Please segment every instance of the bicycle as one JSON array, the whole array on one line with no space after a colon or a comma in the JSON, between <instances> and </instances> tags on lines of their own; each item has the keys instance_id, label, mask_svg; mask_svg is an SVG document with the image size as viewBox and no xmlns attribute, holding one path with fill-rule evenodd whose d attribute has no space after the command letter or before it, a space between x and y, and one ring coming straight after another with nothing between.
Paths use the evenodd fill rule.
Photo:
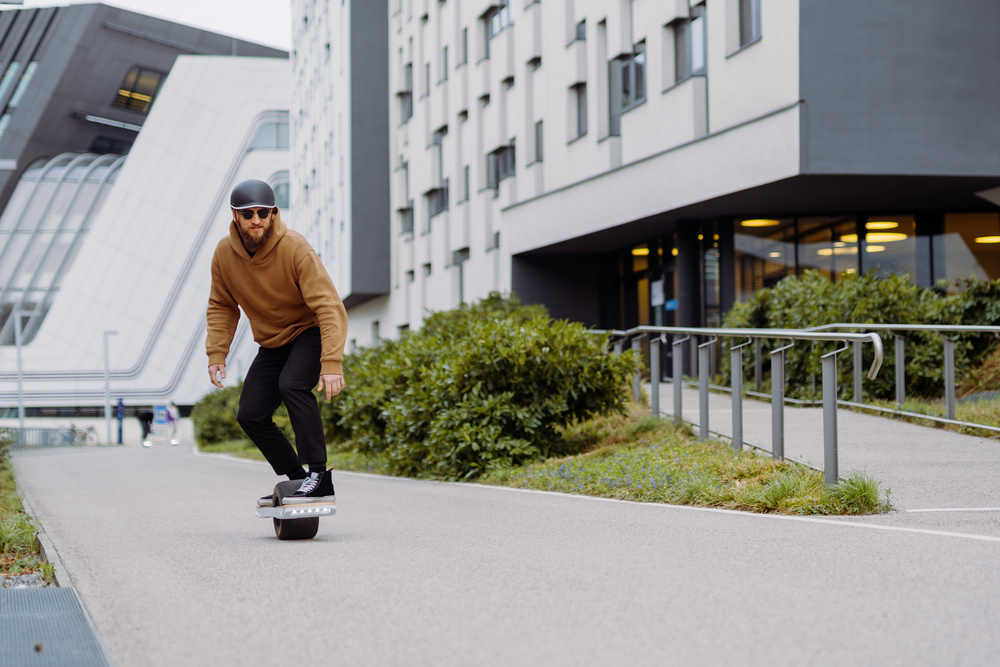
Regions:
<instances>
[{"instance_id":1,"label":"bicycle","mask_svg":"<svg viewBox=\"0 0 1000 667\"><path fill-rule=\"evenodd\" d=\"M72 445L76 445L97 444L97 437L96 428L92 426L85 428L78 428L72 423L70 427L64 430L62 438L64 443Z\"/></svg>"}]
</instances>

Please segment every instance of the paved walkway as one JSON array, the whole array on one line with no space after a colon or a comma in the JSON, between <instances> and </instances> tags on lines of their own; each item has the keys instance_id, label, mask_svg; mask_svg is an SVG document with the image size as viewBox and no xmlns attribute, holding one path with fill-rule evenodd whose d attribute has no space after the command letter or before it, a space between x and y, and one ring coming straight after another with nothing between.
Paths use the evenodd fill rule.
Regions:
<instances>
[{"instance_id":1,"label":"paved walkway","mask_svg":"<svg viewBox=\"0 0 1000 667\"><path fill-rule=\"evenodd\" d=\"M1000 520L1000 447L997 442L841 411L841 470L865 469L891 486L899 512L876 518L790 518L341 473L335 475L340 513L322 521L318 538L304 542L277 542L269 522L253 517L253 502L275 479L266 465L195 454L190 446L67 449L20 455L13 459L19 482L60 558L62 582L75 585L115 665L321 664L354 665L693 665L992 664L1000 651ZM822 462L821 414L814 410L786 410L787 452L796 458ZM747 437L766 445L771 408L747 402ZM728 430L727 397L719 396L711 427ZM685 411L697 416L696 393L685 394ZM670 407L669 386L664 385L663 404Z\"/></svg>"},{"instance_id":2,"label":"paved walkway","mask_svg":"<svg viewBox=\"0 0 1000 667\"><path fill-rule=\"evenodd\" d=\"M964 435L938 428L921 426L888 418L841 409L838 413L839 469L842 477L853 471L864 471L882 482L891 492L892 501L899 513L890 517L893 524L945 529L958 528L1000 536L1000 443L997 439ZM785 455L822 469L824 461L822 408L798 408L785 406ZM770 403L743 399L744 441L771 451L772 408ZM732 434L731 395L710 393L709 430L728 437ZM696 425L699 421L698 390L685 388L682 398L684 419ZM673 387L669 382L660 386L660 411L666 416L673 415Z\"/></svg>"}]
</instances>

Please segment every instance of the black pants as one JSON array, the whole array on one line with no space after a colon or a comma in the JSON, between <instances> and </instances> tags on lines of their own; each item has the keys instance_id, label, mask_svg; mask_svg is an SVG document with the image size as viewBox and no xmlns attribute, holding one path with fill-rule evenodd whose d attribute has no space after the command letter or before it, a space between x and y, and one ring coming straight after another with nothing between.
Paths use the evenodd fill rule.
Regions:
<instances>
[{"instance_id":1,"label":"black pants","mask_svg":"<svg viewBox=\"0 0 1000 667\"><path fill-rule=\"evenodd\" d=\"M277 474L286 475L294 471L301 471L302 465L325 464L327 457L323 426L316 397L311 390L317 386L321 368L321 344L319 328L313 327L304 331L290 343L277 348L260 348L244 380L237 417L238 423L262 453ZM272 415L283 401L286 406L295 437L298 454L283 433L273 422Z\"/></svg>"}]
</instances>

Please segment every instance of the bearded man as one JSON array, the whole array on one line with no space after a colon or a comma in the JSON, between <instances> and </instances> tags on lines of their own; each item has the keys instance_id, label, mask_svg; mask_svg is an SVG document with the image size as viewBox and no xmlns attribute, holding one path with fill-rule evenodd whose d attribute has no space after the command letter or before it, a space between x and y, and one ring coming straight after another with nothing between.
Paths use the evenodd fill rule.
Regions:
<instances>
[{"instance_id":1,"label":"bearded man","mask_svg":"<svg viewBox=\"0 0 1000 667\"><path fill-rule=\"evenodd\" d=\"M312 390L314 386L329 400L343 389L342 361L347 329L347 312L322 262L302 235L285 227L270 186L261 180L247 180L237 185L231 193L232 220L228 236L218 243L211 264L212 285L207 312L207 350L211 383L221 388L228 354L242 310L246 314L259 350L245 377L236 420L270 464L276 474L303 481L297 492L282 501L289 504L331 501L334 496L318 402ZM284 402L296 440L295 449L273 421L273 412ZM272 506L271 494L258 499L258 506Z\"/></svg>"}]
</instances>

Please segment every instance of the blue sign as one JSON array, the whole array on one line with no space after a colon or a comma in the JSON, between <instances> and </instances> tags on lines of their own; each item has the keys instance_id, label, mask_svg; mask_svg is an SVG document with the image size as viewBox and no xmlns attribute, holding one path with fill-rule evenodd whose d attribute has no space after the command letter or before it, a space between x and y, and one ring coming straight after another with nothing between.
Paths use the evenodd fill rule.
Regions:
<instances>
[{"instance_id":1,"label":"blue sign","mask_svg":"<svg viewBox=\"0 0 1000 667\"><path fill-rule=\"evenodd\" d=\"M664 302L664 310L669 311L676 311L678 308L678 299L669 299Z\"/></svg>"}]
</instances>

